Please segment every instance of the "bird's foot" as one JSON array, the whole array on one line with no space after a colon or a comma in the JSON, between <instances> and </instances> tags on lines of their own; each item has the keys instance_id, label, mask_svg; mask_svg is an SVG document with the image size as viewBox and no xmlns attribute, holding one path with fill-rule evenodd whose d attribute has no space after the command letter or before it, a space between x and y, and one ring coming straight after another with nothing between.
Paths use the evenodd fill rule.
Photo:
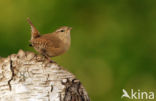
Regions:
<instances>
[{"instance_id":1,"label":"bird's foot","mask_svg":"<svg viewBox=\"0 0 156 101\"><path fill-rule=\"evenodd\" d=\"M46 57L46 58L48 59L49 63L57 63L54 61L50 59L52 58Z\"/></svg>"},{"instance_id":2,"label":"bird's foot","mask_svg":"<svg viewBox=\"0 0 156 101\"><path fill-rule=\"evenodd\" d=\"M57 63L55 61L51 60L48 61L51 63Z\"/></svg>"}]
</instances>

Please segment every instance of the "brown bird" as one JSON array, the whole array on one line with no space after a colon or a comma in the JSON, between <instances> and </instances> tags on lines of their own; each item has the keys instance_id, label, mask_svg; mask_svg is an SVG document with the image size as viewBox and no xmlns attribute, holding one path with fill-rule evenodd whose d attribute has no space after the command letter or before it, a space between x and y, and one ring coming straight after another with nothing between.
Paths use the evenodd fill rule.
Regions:
<instances>
[{"instance_id":1,"label":"brown bird","mask_svg":"<svg viewBox=\"0 0 156 101\"><path fill-rule=\"evenodd\" d=\"M34 47L35 50L44 56L51 62L54 62L49 58L52 57L58 56L60 55L67 51L70 47L71 42L70 33L70 32L72 28L67 26L60 27L60 28L55 31L54 32L42 35L41 36L39 32L32 23L30 19L28 18L27 20L31 27L31 35L30 46Z\"/></svg>"}]
</instances>

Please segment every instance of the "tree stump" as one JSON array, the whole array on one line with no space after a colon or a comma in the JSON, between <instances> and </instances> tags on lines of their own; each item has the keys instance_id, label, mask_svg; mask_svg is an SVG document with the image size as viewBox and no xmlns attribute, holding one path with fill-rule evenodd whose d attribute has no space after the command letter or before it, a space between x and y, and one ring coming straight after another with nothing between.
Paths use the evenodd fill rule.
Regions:
<instances>
[{"instance_id":1,"label":"tree stump","mask_svg":"<svg viewBox=\"0 0 156 101\"><path fill-rule=\"evenodd\" d=\"M90 101L88 95L86 91L78 79L71 73L66 70L62 67L55 63L49 63L47 59L40 55L36 55L35 53L29 52L24 52L23 50L19 50L18 54L13 54L9 56L6 58L0 58L0 101Z\"/></svg>"}]
</instances>

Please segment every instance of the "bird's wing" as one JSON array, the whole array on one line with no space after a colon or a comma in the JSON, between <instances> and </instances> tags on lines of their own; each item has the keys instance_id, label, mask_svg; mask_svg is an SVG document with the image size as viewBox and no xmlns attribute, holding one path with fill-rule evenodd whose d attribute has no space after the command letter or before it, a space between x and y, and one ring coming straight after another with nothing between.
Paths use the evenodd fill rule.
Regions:
<instances>
[{"instance_id":1,"label":"bird's wing","mask_svg":"<svg viewBox=\"0 0 156 101\"><path fill-rule=\"evenodd\" d=\"M61 40L56 36L55 36L52 34L43 34L45 35L41 36L41 39L43 39L49 42L48 46L55 48L59 48L63 45Z\"/></svg>"},{"instance_id":2,"label":"bird's wing","mask_svg":"<svg viewBox=\"0 0 156 101\"><path fill-rule=\"evenodd\" d=\"M60 39L59 39L56 37L48 37L50 36L46 37L42 37L41 35L41 37L31 40L32 45L37 47L44 48L60 48L62 44L61 43Z\"/></svg>"}]
</instances>

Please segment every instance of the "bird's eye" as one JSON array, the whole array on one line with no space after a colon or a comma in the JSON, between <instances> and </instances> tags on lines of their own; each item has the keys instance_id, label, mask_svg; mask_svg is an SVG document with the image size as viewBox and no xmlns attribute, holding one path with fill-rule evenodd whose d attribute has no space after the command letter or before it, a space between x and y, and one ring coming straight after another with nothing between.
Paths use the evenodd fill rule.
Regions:
<instances>
[{"instance_id":1,"label":"bird's eye","mask_svg":"<svg viewBox=\"0 0 156 101\"><path fill-rule=\"evenodd\" d=\"M64 32L64 30L60 30L60 32Z\"/></svg>"}]
</instances>

